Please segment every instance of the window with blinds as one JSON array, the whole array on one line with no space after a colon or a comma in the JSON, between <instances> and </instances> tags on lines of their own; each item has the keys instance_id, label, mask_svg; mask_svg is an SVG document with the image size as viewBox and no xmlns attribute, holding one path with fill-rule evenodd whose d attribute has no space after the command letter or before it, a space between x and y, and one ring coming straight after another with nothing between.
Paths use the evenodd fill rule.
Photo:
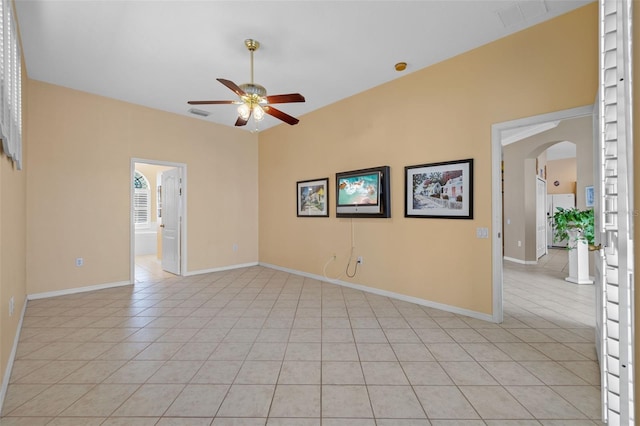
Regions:
<instances>
[{"instance_id":1,"label":"window with blinds","mask_svg":"<svg viewBox=\"0 0 640 426\"><path fill-rule=\"evenodd\" d=\"M146 228L150 226L150 188L148 180L144 175L137 171L135 171L134 178L133 213L134 217L134 221L136 228Z\"/></svg>"},{"instance_id":2,"label":"window with blinds","mask_svg":"<svg viewBox=\"0 0 640 426\"><path fill-rule=\"evenodd\" d=\"M11 0L0 0L0 131L4 153L15 162L17 170L22 168L22 104L21 53L18 40L17 28Z\"/></svg>"}]
</instances>

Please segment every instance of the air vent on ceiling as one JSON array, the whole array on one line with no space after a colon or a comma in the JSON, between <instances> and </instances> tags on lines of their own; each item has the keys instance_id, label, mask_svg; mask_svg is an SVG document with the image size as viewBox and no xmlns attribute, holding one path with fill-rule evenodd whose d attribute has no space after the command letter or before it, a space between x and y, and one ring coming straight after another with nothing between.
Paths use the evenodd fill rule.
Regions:
<instances>
[{"instance_id":1,"label":"air vent on ceiling","mask_svg":"<svg viewBox=\"0 0 640 426\"><path fill-rule=\"evenodd\" d=\"M207 117L211 114L209 112L194 108L192 108L187 111L190 113L199 116L203 117Z\"/></svg>"}]
</instances>

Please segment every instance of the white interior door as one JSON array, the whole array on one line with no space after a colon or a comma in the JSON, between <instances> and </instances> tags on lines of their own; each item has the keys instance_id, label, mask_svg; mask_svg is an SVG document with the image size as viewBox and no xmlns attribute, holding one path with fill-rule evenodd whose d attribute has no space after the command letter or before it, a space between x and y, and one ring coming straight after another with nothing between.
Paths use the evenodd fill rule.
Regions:
<instances>
[{"instance_id":1,"label":"white interior door","mask_svg":"<svg viewBox=\"0 0 640 426\"><path fill-rule=\"evenodd\" d=\"M547 194L546 183L543 179L537 178L536 205L536 258L538 259L547 253L547 207L546 200Z\"/></svg>"},{"instance_id":2,"label":"white interior door","mask_svg":"<svg viewBox=\"0 0 640 426\"><path fill-rule=\"evenodd\" d=\"M182 195L180 169L176 168L162 173L162 191L163 195L162 218L162 269L173 274L180 275L180 267L181 217L180 213L181 199Z\"/></svg>"},{"instance_id":3,"label":"white interior door","mask_svg":"<svg viewBox=\"0 0 640 426\"><path fill-rule=\"evenodd\" d=\"M598 311L597 327L602 378L601 385L603 405L603 420L610 425L634 425L633 322L633 185L633 156L631 132L632 103L631 88L630 52L631 0L599 0L600 40L599 81L597 119L597 146L596 159L598 167L596 186L596 242L603 246L596 270Z\"/></svg>"}]
</instances>

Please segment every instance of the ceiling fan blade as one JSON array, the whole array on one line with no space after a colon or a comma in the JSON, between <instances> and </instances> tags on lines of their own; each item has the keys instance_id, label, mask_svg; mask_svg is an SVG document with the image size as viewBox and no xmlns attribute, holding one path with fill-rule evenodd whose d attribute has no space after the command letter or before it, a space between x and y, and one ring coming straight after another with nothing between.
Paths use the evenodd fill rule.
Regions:
<instances>
[{"instance_id":1,"label":"ceiling fan blade","mask_svg":"<svg viewBox=\"0 0 640 426\"><path fill-rule=\"evenodd\" d=\"M278 103L286 103L301 102L305 102L305 97L298 93L292 93L290 94L284 94L267 96L266 99L269 104Z\"/></svg>"},{"instance_id":2,"label":"ceiling fan blade","mask_svg":"<svg viewBox=\"0 0 640 426\"><path fill-rule=\"evenodd\" d=\"M250 116L245 120L240 116L238 116L237 121L236 119L235 126L241 127L239 126L244 126L246 125L248 121Z\"/></svg>"},{"instance_id":3,"label":"ceiling fan blade","mask_svg":"<svg viewBox=\"0 0 640 426\"><path fill-rule=\"evenodd\" d=\"M193 105L198 105L217 104L233 104L238 102L239 101L225 100L211 100L207 101L188 101L188 104Z\"/></svg>"},{"instance_id":4,"label":"ceiling fan blade","mask_svg":"<svg viewBox=\"0 0 640 426\"><path fill-rule=\"evenodd\" d=\"M233 82L232 81L220 78L217 78L218 81L227 87L239 96L242 97L242 96L246 96L246 93L237 85Z\"/></svg>"},{"instance_id":5,"label":"ceiling fan blade","mask_svg":"<svg viewBox=\"0 0 640 426\"><path fill-rule=\"evenodd\" d=\"M287 123L287 124L294 125L298 123L299 121L298 119L287 114L277 109L270 106L267 106L263 108L265 112L266 113Z\"/></svg>"}]
</instances>

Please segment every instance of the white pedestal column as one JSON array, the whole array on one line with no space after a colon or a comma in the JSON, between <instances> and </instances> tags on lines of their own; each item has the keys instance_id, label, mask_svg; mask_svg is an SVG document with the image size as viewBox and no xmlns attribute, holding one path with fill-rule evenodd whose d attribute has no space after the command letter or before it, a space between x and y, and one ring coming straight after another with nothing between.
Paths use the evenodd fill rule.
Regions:
<instances>
[{"instance_id":1,"label":"white pedestal column","mask_svg":"<svg viewBox=\"0 0 640 426\"><path fill-rule=\"evenodd\" d=\"M589 254L587 242L579 239L579 231L573 230L569 230L569 237L570 235L568 246L569 276L565 278L566 281L578 284L593 284L593 280L589 276Z\"/></svg>"}]
</instances>

